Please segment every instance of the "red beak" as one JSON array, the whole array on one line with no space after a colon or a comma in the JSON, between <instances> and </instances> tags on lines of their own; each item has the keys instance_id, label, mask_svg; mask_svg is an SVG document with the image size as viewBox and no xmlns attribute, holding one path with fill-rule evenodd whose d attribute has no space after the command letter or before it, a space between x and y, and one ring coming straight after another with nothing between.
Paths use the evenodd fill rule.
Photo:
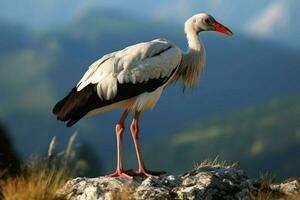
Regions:
<instances>
[{"instance_id":1,"label":"red beak","mask_svg":"<svg viewBox=\"0 0 300 200\"><path fill-rule=\"evenodd\" d=\"M231 36L233 35L233 32L225 26L217 22L216 21L213 25L212 23L212 26L214 30L215 31Z\"/></svg>"}]
</instances>

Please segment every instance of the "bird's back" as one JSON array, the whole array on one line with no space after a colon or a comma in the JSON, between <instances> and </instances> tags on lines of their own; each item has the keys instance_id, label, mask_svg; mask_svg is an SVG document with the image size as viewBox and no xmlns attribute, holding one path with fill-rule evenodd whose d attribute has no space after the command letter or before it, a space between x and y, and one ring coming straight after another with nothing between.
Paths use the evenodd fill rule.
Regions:
<instances>
[{"instance_id":1,"label":"bird's back","mask_svg":"<svg viewBox=\"0 0 300 200\"><path fill-rule=\"evenodd\" d=\"M180 62L182 54L181 55L181 50L172 43L164 39L158 39L147 42L144 42L136 44L115 52L105 55L101 58L93 63L89 68L77 85L77 90L79 91L83 89L84 87L90 83L103 83L104 76L116 75L120 83L133 82L142 82L147 81L147 78L156 78L152 76L165 76L161 70L164 70L165 73L168 73L170 68L177 65ZM138 79L134 79L135 76Z\"/></svg>"}]
</instances>

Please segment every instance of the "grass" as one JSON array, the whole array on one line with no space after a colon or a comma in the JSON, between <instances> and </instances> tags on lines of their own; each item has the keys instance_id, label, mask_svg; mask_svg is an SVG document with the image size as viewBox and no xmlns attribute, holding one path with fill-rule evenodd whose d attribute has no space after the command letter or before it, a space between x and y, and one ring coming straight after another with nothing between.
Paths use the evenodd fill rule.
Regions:
<instances>
[{"instance_id":1,"label":"grass","mask_svg":"<svg viewBox=\"0 0 300 200\"><path fill-rule=\"evenodd\" d=\"M231 167L236 168L238 164L238 162L233 162L222 160L220 160L218 156L213 159L208 159L204 160L199 163L195 163L193 166L194 170L195 169L206 166L214 166L227 167Z\"/></svg>"},{"instance_id":2,"label":"grass","mask_svg":"<svg viewBox=\"0 0 300 200\"><path fill-rule=\"evenodd\" d=\"M273 190L270 189L270 185L274 183L275 177L274 175L266 174L264 175L262 175L259 179L260 186L257 192L254 193L250 195L250 200L300 200L300 194L296 195L297 196L289 196L279 191Z\"/></svg>"},{"instance_id":3,"label":"grass","mask_svg":"<svg viewBox=\"0 0 300 200\"><path fill-rule=\"evenodd\" d=\"M269 186L273 183L274 179L274 176L268 174L262 175L261 175L259 179L259 183L260 185L258 190L256 193L250 194L250 200L272 200L279 199L284 197L285 196L280 193L274 193L274 191L270 190L270 188Z\"/></svg>"},{"instance_id":4,"label":"grass","mask_svg":"<svg viewBox=\"0 0 300 200\"><path fill-rule=\"evenodd\" d=\"M60 188L71 178L71 174L67 168L63 167L57 167L54 165L49 166L47 162L34 160L26 164L21 171L19 175L15 177L11 177L4 180L0 181L0 189L3 200L55 200L62 199L62 197L58 197L55 192Z\"/></svg>"},{"instance_id":5,"label":"grass","mask_svg":"<svg viewBox=\"0 0 300 200\"><path fill-rule=\"evenodd\" d=\"M70 161L74 158L74 154L73 147L74 143L77 133L75 133L70 137L68 145L65 151L61 152L57 155L54 155L54 151L56 146L56 138L54 137L51 141L49 145L48 152L48 158L42 158L34 157L25 162L16 176L6 177L5 174L5 170L0 173L0 199L7 200L61 200L65 198L61 196L58 196L57 191L64 186L66 182L72 178L76 171L72 170L69 166Z\"/></svg>"}]
</instances>

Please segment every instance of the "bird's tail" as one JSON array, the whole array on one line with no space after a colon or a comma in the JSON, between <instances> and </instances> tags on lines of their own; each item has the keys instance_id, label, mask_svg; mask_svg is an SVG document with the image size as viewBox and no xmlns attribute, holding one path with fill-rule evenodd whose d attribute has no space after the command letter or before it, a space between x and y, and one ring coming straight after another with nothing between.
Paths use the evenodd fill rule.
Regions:
<instances>
[{"instance_id":1,"label":"bird's tail","mask_svg":"<svg viewBox=\"0 0 300 200\"><path fill-rule=\"evenodd\" d=\"M68 95L58 102L57 102L52 111L57 117L58 120L63 121L68 121L67 123L67 127L69 127L73 125L83 117L89 112L91 108L89 108L90 106L89 102L93 96L93 90L92 85L86 87L82 90L78 92L76 87L73 88Z\"/></svg>"}]
</instances>

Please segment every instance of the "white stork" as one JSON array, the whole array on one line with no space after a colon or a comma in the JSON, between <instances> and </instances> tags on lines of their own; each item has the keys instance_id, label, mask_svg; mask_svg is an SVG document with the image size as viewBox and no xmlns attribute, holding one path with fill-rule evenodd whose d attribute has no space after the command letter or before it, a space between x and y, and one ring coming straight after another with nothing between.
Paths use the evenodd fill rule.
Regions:
<instances>
[{"instance_id":1,"label":"white stork","mask_svg":"<svg viewBox=\"0 0 300 200\"><path fill-rule=\"evenodd\" d=\"M117 146L117 170L109 176L121 176L130 177L134 175L157 176L161 174L154 172L145 169L138 140L139 128L138 124L141 112L154 107L166 86L177 80L181 80L184 88L189 88L195 85L198 81L205 64L205 49L198 35L202 31L217 31L229 35L234 35L228 28L218 22L210 15L203 13L192 16L186 21L184 28L188 42L188 48L187 52L183 52L173 43L164 39L158 39L133 45L121 50L105 55L101 58L93 63L76 86L71 91L67 96L57 103L53 109L53 113L57 115L57 119L63 121L67 121L68 128L84 117L115 109L122 109L125 111L116 126ZM130 127L134 143L138 161L139 168L137 172L131 174L123 169L122 160L122 141L124 129L124 123L130 111L135 112L134 117Z\"/></svg>"}]
</instances>

